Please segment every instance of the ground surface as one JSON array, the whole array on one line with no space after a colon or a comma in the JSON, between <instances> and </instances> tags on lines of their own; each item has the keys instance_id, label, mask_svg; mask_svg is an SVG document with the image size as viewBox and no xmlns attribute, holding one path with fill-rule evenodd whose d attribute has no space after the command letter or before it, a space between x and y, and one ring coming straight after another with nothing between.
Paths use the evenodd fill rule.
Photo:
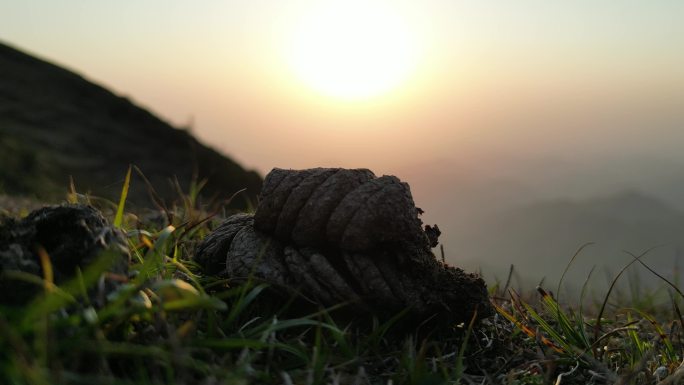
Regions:
<instances>
[{"instance_id":1,"label":"ground surface","mask_svg":"<svg viewBox=\"0 0 684 385\"><path fill-rule=\"evenodd\" d=\"M461 324L435 329L402 325L401 313L391 320L358 320L336 318L336 308L295 310L285 301L275 305L265 300L272 288L255 281L238 283L201 274L192 259L195 247L220 221L220 217L208 218L208 213L187 200L170 212L157 214L128 212L118 218L111 206L103 207L110 221L125 230L132 255L128 276L105 274L110 279L119 280L118 289L108 294L105 304L93 302L91 288L97 288L107 264L84 269L78 278L53 287L48 276L12 276L17 280L38 286L38 296L20 306L2 306L0 317L0 384L225 384L242 383L305 384L349 383L364 384L681 384L684 372L679 368L684 348L681 337L680 295L671 286L672 301L658 302L668 291L636 294L611 293L602 312L603 297L587 301L582 311L578 299L562 298L560 307L548 289L522 295L490 282L490 291L498 313L476 325ZM24 200L10 199L6 210L22 215Z\"/></svg>"}]
</instances>

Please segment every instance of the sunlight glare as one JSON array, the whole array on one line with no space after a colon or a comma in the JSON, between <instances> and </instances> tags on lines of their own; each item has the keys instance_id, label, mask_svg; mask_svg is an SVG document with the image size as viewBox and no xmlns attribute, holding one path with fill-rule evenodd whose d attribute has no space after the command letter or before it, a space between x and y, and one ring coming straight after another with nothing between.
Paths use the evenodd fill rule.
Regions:
<instances>
[{"instance_id":1,"label":"sunlight glare","mask_svg":"<svg viewBox=\"0 0 684 385\"><path fill-rule=\"evenodd\" d=\"M417 58L415 36L412 36L405 20L386 2L346 0L329 2L310 11L299 24L290 46L289 63L293 71L300 80L319 93L338 99L349 100L361 100L376 97L394 89L407 80L416 66Z\"/></svg>"}]
</instances>

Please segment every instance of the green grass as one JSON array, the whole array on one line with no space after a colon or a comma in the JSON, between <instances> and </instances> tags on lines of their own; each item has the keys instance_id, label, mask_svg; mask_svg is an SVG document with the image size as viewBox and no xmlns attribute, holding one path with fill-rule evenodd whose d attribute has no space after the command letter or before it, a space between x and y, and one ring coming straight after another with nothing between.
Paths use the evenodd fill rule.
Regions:
<instances>
[{"instance_id":1,"label":"green grass","mask_svg":"<svg viewBox=\"0 0 684 385\"><path fill-rule=\"evenodd\" d=\"M669 303L654 308L652 303L616 303L610 291L593 306L581 306L589 301L585 296L562 303L545 288L528 294L494 287L490 290L498 313L478 324L453 325L445 330L407 330L401 325L402 313L389 320L370 320L363 327L336 315L343 306L298 311L287 303L273 305L268 285L253 281L239 282L203 275L192 260L194 247L223 217L197 204L198 184L161 215L154 216L124 211L130 174L129 170L118 206L71 192L69 199L99 205L113 224L126 231L132 256L129 277L121 277L121 285L109 295L104 305L93 304L89 292L107 270L112 257L106 254L62 285L54 285L49 273L41 277L16 274L11 277L41 286L44 292L25 306L0 308L0 384L349 384L655 384L667 377L672 384L684 382L684 371L677 371L683 356L680 292L665 284L673 294ZM44 271L49 271L49 256L43 257Z\"/></svg>"}]
</instances>

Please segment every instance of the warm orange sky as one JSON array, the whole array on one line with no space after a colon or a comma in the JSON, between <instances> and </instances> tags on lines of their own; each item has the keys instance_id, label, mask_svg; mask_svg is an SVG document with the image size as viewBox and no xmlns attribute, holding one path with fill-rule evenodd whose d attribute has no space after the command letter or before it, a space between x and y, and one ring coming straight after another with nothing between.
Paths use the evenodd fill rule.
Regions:
<instances>
[{"instance_id":1,"label":"warm orange sky","mask_svg":"<svg viewBox=\"0 0 684 385\"><path fill-rule=\"evenodd\" d=\"M616 135L627 149L652 148L670 143L653 140L681 127L684 83L684 1L592 1L554 2L540 1L287 1L211 1L191 4L183 1L149 1L87 2L74 0L57 2L24 1L0 4L0 39L64 65L131 98L179 126L192 122L195 133L204 141L224 151L248 166L264 172L275 166L298 168L326 165L359 166L384 171L472 152L530 153L542 156L547 152L562 157L576 156L568 147L596 153L612 148Z\"/></svg>"}]
</instances>

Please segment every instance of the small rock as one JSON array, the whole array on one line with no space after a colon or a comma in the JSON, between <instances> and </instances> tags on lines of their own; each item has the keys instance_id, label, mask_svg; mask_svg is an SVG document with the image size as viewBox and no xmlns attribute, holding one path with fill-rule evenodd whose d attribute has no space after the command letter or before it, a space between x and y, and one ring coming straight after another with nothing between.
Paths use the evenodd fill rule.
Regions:
<instances>
[{"instance_id":1,"label":"small rock","mask_svg":"<svg viewBox=\"0 0 684 385\"><path fill-rule=\"evenodd\" d=\"M669 375L669 373L668 369L664 366L660 366L654 371L653 376L656 377L656 380L659 381L663 379Z\"/></svg>"}]
</instances>

